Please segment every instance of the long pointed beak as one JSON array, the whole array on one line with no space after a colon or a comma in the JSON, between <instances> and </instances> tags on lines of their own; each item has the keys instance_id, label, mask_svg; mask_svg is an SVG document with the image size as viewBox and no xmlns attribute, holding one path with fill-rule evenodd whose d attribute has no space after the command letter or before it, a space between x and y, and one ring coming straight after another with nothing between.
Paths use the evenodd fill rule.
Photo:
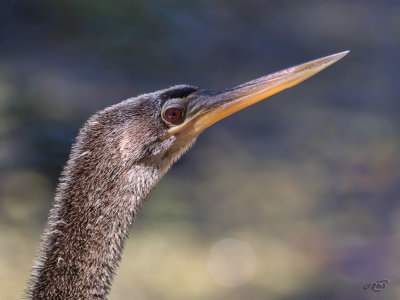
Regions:
<instances>
[{"instance_id":1,"label":"long pointed beak","mask_svg":"<svg viewBox=\"0 0 400 300\"><path fill-rule=\"evenodd\" d=\"M200 90L190 95L188 100L187 119L183 124L169 129L169 134L174 134L180 131L185 131L184 128L190 128L190 134L198 134L206 128L218 121L236 112L256 103L281 91L296 85L321 71L344 57L350 51L346 51L335 54L307 62L245 83L232 88L220 91L210 91Z\"/></svg>"}]
</instances>

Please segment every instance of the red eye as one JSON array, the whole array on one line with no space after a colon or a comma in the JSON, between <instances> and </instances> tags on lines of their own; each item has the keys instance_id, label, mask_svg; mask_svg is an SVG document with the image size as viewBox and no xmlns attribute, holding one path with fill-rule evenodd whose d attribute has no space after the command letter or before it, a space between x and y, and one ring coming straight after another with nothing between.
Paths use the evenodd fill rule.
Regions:
<instances>
[{"instance_id":1,"label":"red eye","mask_svg":"<svg viewBox=\"0 0 400 300\"><path fill-rule=\"evenodd\" d=\"M169 107L171 108L167 108L164 112L164 118L169 122L175 124L180 122L183 118L183 113L181 109L176 107Z\"/></svg>"}]
</instances>

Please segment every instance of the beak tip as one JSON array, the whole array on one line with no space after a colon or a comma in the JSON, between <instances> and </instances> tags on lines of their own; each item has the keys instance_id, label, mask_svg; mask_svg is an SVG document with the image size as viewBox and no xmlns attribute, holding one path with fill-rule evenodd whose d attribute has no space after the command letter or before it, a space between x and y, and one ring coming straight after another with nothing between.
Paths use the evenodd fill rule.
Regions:
<instances>
[{"instance_id":1,"label":"beak tip","mask_svg":"<svg viewBox=\"0 0 400 300\"><path fill-rule=\"evenodd\" d=\"M345 50L347 51L343 51L329 56L327 57L331 57L332 61L335 62L339 60L345 56L351 51L349 50Z\"/></svg>"},{"instance_id":2,"label":"beak tip","mask_svg":"<svg viewBox=\"0 0 400 300\"><path fill-rule=\"evenodd\" d=\"M346 50L341 52L326 56L312 61L313 64L316 68L316 70L320 71L335 63L341 59L345 56L350 52L350 50Z\"/></svg>"}]
</instances>

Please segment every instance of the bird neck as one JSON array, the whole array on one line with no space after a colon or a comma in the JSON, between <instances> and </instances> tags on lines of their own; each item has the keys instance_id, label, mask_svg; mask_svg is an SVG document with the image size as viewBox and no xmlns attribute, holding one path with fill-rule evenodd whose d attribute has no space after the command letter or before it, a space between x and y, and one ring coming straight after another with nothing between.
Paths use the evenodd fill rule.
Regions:
<instances>
[{"instance_id":1,"label":"bird neck","mask_svg":"<svg viewBox=\"0 0 400 300\"><path fill-rule=\"evenodd\" d=\"M132 164L127 162L120 153L110 150L106 156L93 148L88 145L80 146L78 142L63 172L57 191L53 207L50 212L47 228L43 236L41 255L34 269L32 283L28 295L33 299L104 299L109 291L112 279L119 260L123 246L131 225L148 192L158 181L166 171L167 166L160 168L144 161Z\"/></svg>"}]
</instances>

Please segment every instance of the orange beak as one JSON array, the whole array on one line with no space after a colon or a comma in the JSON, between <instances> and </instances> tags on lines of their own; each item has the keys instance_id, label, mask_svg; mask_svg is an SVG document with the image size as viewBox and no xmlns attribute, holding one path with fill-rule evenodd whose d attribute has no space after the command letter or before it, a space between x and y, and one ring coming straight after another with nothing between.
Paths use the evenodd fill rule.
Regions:
<instances>
[{"instance_id":1,"label":"orange beak","mask_svg":"<svg viewBox=\"0 0 400 300\"><path fill-rule=\"evenodd\" d=\"M245 83L232 88L220 91L212 91L200 90L190 95L188 99L187 117L184 123L169 129L169 134L175 134L182 131L188 131L187 133L191 135L197 135L205 129L220 120L236 112L256 103L277 93L298 84L333 64L345 56L350 51L345 51L340 53L335 54L307 62Z\"/></svg>"}]
</instances>

